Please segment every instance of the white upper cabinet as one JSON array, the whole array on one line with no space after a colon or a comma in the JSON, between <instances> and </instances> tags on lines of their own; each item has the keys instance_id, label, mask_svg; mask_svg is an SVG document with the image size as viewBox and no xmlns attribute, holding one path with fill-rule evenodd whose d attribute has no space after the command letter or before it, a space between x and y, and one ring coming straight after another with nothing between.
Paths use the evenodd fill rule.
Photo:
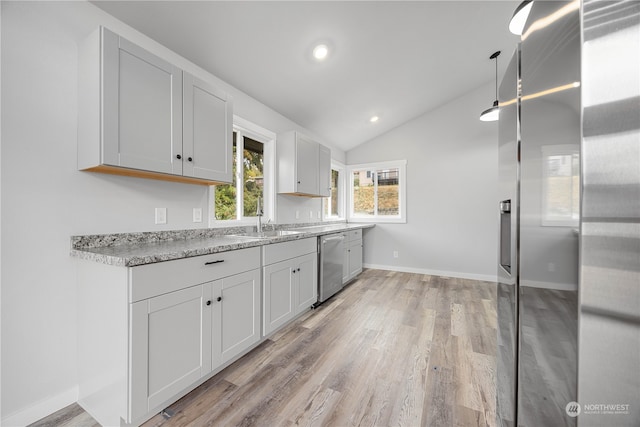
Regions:
<instances>
[{"instance_id":1,"label":"white upper cabinet","mask_svg":"<svg viewBox=\"0 0 640 427\"><path fill-rule=\"evenodd\" d=\"M104 28L100 28L80 47L79 71L78 169L85 170L201 184L232 181L232 102L227 94L192 76L174 65Z\"/></svg>"},{"instance_id":2,"label":"white upper cabinet","mask_svg":"<svg viewBox=\"0 0 640 427\"><path fill-rule=\"evenodd\" d=\"M331 153L330 149L322 145L319 145L319 195L323 197L329 197L331 190Z\"/></svg>"},{"instance_id":3,"label":"white upper cabinet","mask_svg":"<svg viewBox=\"0 0 640 427\"><path fill-rule=\"evenodd\" d=\"M277 142L278 172L278 192L282 194L289 194L313 197L324 197L329 195L328 191L322 188L326 186L321 180L329 182L330 168L330 150L298 132L292 131L280 135Z\"/></svg>"},{"instance_id":4,"label":"white upper cabinet","mask_svg":"<svg viewBox=\"0 0 640 427\"><path fill-rule=\"evenodd\" d=\"M193 177L222 182L232 182L232 123L233 117L231 99L223 92L184 71L183 76L184 99L183 128L183 145L184 175Z\"/></svg>"},{"instance_id":5,"label":"white upper cabinet","mask_svg":"<svg viewBox=\"0 0 640 427\"><path fill-rule=\"evenodd\" d=\"M178 68L107 30L103 32L103 163L108 165L182 175L182 161L174 161L173 155L182 152L182 71Z\"/></svg>"},{"instance_id":6,"label":"white upper cabinet","mask_svg":"<svg viewBox=\"0 0 640 427\"><path fill-rule=\"evenodd\" d=\"M318 160L318 143L302 135L298 134L296 139L294 148L295 152L294 175L294 183L296 193L311 194L318 194L319 171Z\"/></svg>"}]
</instances>

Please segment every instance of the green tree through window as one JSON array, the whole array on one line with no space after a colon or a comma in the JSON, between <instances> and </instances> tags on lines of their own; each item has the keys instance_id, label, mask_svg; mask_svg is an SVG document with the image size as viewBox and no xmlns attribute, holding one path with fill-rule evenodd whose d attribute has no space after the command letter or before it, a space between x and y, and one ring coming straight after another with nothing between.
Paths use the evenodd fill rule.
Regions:
<instances>
[{"instance_id":1,"label":"green tree through window","mask_svg":"<svg viewBox=\"0 0 640 427\"><path fill-rule=\"evenodd\" d=\"M215 216L217 220L237 220L239 212L244 217L256 217L257 197L263 197L264 177L264 154L263 144L250 138L238 134L238 132L233 133L233 184L215 186Z\"/></svg>"}]
</instances>

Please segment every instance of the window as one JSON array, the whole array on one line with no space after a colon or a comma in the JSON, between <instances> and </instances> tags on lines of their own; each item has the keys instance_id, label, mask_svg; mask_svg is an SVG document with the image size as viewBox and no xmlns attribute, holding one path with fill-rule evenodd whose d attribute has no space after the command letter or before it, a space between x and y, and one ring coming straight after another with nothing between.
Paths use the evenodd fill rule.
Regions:
<instances>
[{"instance_id":1,"label":"window","mask_svg":"<svg viewBox=\"0 0 640 427\"><path fill-rule=\"evenodd\" d=\"M349 220L357 222L406 222L406 161L395 161L382 163L348 166L348 176L350 188L350 199Z\"/></svg>"},{"instance_id":2,"label":"window","mask_svg":"<svg viewBox=\"0 0 640 427\"><path fill-rule=\"evenodd\" d=\"M345 192L345 172L344 165L334 161L332 161L331 170L331 187L330 196L324 199L324 205L323 212L325 220L336 220L345 218L344 210Z\"/></svg>"},{"instance_id":3,"label":"window","mask_svg":"<svg viewBox=\"0 0 640 427\"><path fill-rule=\"evenodd\" d=\"M542 171L542 226L564 226L577 227L579 223L580 188L579 179L580 160L578 145L556 145L554 146L542 146L542 153L543 162Z\"/></svg>"},{"instance_id":4,"label":"window","mask_svg":"<svg viewBox=\"0 0 640 427\"><path fill-rule=\"evenodd\" d=\"M275 134L234 116L233 149L233 183L212 187L213 191L209 193L213 195L211 202L212 208L210 219L211 226L229 221L251 224L255 221L258 197L262 199L262 204L265 220L273 219L274 209L273 205L274 165L273 147L275 142Z\"/></svg>"}]
</instances>

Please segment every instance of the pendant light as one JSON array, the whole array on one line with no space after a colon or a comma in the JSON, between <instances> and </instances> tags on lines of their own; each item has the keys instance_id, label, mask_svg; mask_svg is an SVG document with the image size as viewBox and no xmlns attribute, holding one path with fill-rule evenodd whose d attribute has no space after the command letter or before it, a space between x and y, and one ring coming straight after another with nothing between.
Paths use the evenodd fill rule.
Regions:
<instances>
[{"instance_id":1,"label":"pendant light","mask_svg":"<svg viewBox=\"0 0 640 427\"><path fill-rule=\"evenodd\" d=\"M529 13L533 4L533 0L526 0L519 4L519 5L514 12L509 24L509 28L510 32L516 35L522 35Z\"/></svg>"},{"instance_id":2,"label":"pendant light","mask_svg":"<svg viewBox=\"0 0 640 427\"><path fill-rule=\"evenodd\" d=\"M497 58L501 52L497 51L490 56L490 59L495 59L495 78L496 98L493 103L492 107L488 109L483 111L480 116L480 121L495 121L499 119L499 106L497 88Z\"/></svg>"}]
</instances>

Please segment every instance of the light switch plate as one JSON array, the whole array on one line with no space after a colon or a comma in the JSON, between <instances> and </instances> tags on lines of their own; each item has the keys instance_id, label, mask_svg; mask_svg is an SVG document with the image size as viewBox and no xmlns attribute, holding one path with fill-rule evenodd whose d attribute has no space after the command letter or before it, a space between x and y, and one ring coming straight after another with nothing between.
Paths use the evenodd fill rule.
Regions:
<instances>
[{"instance_id":1,"label":"light switch plate","mask_svg":"<svg viewBox=\"0 0 640 427\"><path fill-rule=\"evenodd\" d=\"M167 222L167 208L155 208L155 224L166 224Z\"/></svg>"},{"instance_id":2,"label":"light switch plate","mask_svg":"<svg viewBox=\"0 0 640 427\"><path fill-rule=\"evenodd\" d=\"M193 208L193 222L196 223L201 223L202 221L202 208Z\"/></svg>"}]
</instances>

